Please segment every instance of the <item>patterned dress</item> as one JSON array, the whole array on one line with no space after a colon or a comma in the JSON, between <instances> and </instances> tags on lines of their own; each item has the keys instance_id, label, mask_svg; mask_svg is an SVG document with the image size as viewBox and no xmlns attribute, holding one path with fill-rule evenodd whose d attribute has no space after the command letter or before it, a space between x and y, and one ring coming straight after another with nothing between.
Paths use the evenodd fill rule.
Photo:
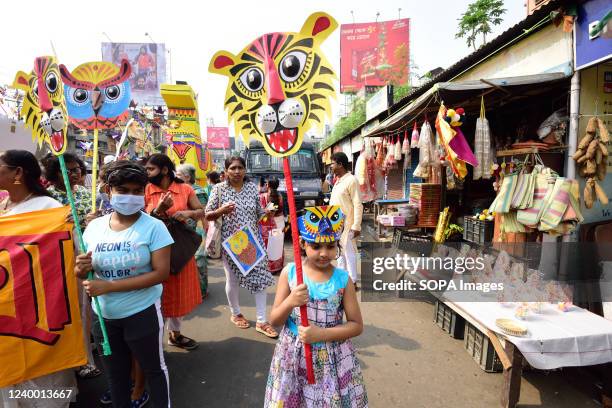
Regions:
<instances>
[{"instance_id":1,"label":"patterned dress","mask_svg":"<svg viewBox=\"0 0 612 408\"><path fill-rule=\"evenodd\" d=\"M234 202L237 206L231 214L224 215L222 220L221 237L222 242L247 224L262 244L261 238L258 233L259 229L258 224L259 219L264 213L259 201L259 194L257 186L251 182L245 182L241 190L237 192L227 181L216 184L211 191L206 210L207 212L216 210L225 203ZM267 256L258 264L245 277L223 249L222 256L238 279L240 285L253 293L258 293L274 284L275 280L267 269Z\"/></svg>"},{"instance_id":2,"label":"patterned dress","mask_svg":"<svg viewBox=\"0 0 612 408\"><path fill-rule=\"evenodd\" d=\"M75 185L74 187L73 194L80 226L84 230L86 226L86 215L91 212L92 206L92 198L91 191L85 187L80 185ZM69 205L69 200L66 192L57 188L54 186L50 186L47 190L55 200L59 202L63 205Z\"/></svg>"},{"instance_id":3,"label":"patterned dress","mask_svg":"<svg viewBox=\"0 0 612 408\"><path fill-rule=\"evenodd\" d=\"M286 408L316 407L361 408L369 406L360 366L351 340L315 343L312 344L313 365L316 384L308 384L306 376L306 367L303 344L297 334L297 328L300 324L299 308L294 308L282 330L274 352L267 383L264 407L275 408L281 407ZM343 323L344 310L342 301L345 288L349 279L347 272L335 267L331 278L326 282L313 282L304 274L304 281L308 287L310 299L307 304L309 322L325 328L333 327ZM295 264L289 264L288 271L289 286L292 290L297 285Z\"/></svg>"}]
</instances>

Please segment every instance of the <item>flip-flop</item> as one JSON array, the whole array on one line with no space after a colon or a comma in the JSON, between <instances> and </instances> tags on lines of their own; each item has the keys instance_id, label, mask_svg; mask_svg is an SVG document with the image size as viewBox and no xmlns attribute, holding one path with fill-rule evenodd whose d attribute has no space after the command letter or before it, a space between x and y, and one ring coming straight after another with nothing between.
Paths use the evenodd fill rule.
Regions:
<instances>
[{"instance_id":1,"label":"flip-flop","mask_svg":"<svg viewBox=\"0 0 612 408\"><path fill-rule=\"evenodd\" d=\"M240 315L231 316L230 321L237 327L241 329L247 329L250 327L250 323L246 320L242 314L238 314Z\"/></svg>"},{"instance_id":2,"label":"flip-flop","mask_svg":"<svg viewBox=\"0 0 612 408\"><path fill-rule=\"evenodd\" d=\"M256 331L270 338L276 338L278 337L278 333L276 331L270 324L266 322L267 323L258 323L256 326Z\"/></svg>"}]
</instances>

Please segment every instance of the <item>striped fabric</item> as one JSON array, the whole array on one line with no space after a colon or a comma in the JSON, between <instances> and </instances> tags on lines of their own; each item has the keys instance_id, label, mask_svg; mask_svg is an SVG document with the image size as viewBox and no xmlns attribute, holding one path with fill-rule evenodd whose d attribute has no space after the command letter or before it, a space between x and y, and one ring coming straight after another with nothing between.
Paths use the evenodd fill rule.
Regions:
<instances>
[{"instance_id":1,"label":"striped fabric","mask_svg":"<svg viewBox=\"0 0 612 408\"><path fill-rule=\"evenodd\" d=\"M501 226L502 232L513 233L520 233L527 232L530 230L522 224L517 221L517 214L515 211L511 211L505 214L502 214L502 222Z\"/></svg>"},{"instance_id":2,"label":"striped fabric","mask_svg":"<svg viewBox=\"0 0 612 408\"><path fill-rule=\"evenodd\" d=\"M534 190L535 184L535 178L538 174L533 171L529 174L523 171L521 171L518 176L516 186L514 190L513 197L511 203L511 208L516 209L523 209L528 208L532 205L533 201Z\"/></svg>"},{"instance_id":3,"label":"striped fabric","mask_svg":"<svg viewBox=\"0 0 612 408\"><path fill-rule=\"evenodd\" d=\"M571 182L565 178L560 177L556 179L552 192L548 197L542 208L539 226L539 230L544 231L548 231L556 228L561 221L563 216L567 209L569 202L569 191L571 186Z\"/></svg>"},{"instance_id":4,"label":"striped fabric","mask_svg":"<svg viewBox=\"0 0 612 408\"><path fill-rule=\"evenodd\" d=\"M550 169L542 169L537 165L533 172L537 172L535 176L535 181L533 201L531 207L523 209L517 210L517 221L526 226L534 228L538 225L541 215L541 211L548 193L552 193L552 185L549 192L549 185Z\"/></svg>"},{"instance_id":5,"label":"striped fabric","mask_svg":"<svg viewBox=\"0 0 612 408\"><path fill-rule=\"evenodd\" d=\"M517 181L518 176L516 173L505 175L502 181L500 189L495 199L491 205L488 211L493 211L497 213L506 213L510 210L510 206Z\"/></svg>"}]
</instances>

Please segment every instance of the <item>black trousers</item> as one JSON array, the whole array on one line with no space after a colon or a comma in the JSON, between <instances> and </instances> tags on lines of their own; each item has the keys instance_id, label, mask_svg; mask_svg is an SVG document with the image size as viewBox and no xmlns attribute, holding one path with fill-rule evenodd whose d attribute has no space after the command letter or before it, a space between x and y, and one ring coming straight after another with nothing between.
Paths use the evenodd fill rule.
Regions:
<instances>
[{"instance_id":1,"label":"black trousers","mask_svg":"<svg viewBox=\"0 0 612 408\"><path fill-rule=\"evenodd\" d=\"M149 387L152 406L156 408L166 408L170 406L168 371L164 359L162 347L162 342L164 322L161 313L159 302L138 313L122 319L104 319L112 352L111 356L104 356L101 344L103 339L98 317L94 315L93 331L111 392L113 407L122 408L131 408L131 357L133 356L143 370Z\"/></svg>"}]
</instances>

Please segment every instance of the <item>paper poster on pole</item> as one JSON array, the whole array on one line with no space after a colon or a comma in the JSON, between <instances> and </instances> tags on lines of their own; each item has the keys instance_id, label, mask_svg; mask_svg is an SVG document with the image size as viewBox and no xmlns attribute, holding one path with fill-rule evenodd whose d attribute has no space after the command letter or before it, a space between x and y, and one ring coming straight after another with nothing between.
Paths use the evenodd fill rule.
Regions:
<instances>
[{"instance_id":1,"label":"paper poster on pole","mask_svg":"<svg viewBox=\"0 0 612 408\"><path fill-rule=\"evenodd\" d=\"M257 239L255 234L249 226L245 226L226 239L222 244L223 248L231 258L242 274L246 276L255 266L265 258L265 251Z\"/></svg>"}]
</instances>

